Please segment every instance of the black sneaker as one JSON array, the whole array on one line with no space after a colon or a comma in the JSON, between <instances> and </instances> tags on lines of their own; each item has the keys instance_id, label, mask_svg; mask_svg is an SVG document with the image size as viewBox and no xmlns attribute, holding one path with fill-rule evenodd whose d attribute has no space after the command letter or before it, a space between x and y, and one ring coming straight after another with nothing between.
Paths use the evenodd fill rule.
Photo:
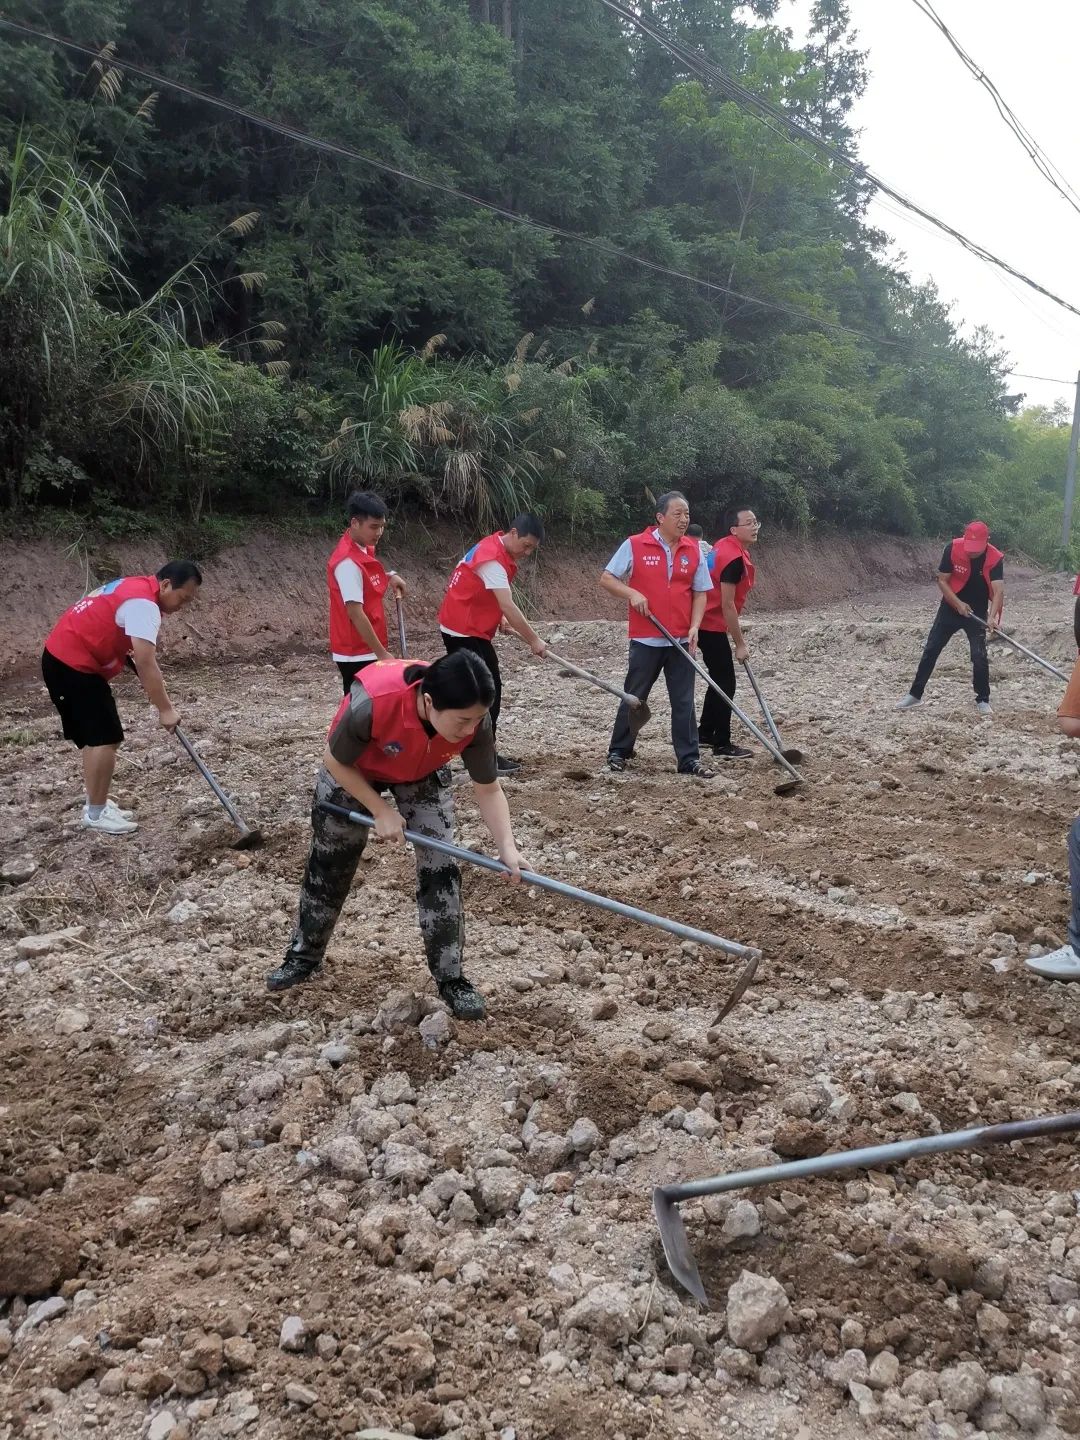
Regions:
<instances>
[{"instance_id":1,"label":"black sneaker","mask_svg":"<svg viewBox=\"0 0 1080 1440\"><path fill-rule=\"evenodd\" d=\"M486 1007L483 995L463 976L459 976L437 982L439 994L458 1019L479 1021L486 1017Z\"/></svg>"},{"instance_id":2,"label":"black sneaker","mask_svg":"<svg viewBox=\"0 0 1080 1440\"><path fill-rule=\"evenodd\" d=\"M498 775L510 775L518 773L522 767L521 762L501 755L496 755L496 769Z\"/></svg>"},{"instance_id":3,"label":"black sneaker","mask_svg":"<svg viewBox=\"0 0 1080 1440\"><path fill-rule=\"evenodd\" d=\"M696 761L685 767L680 769L678 773L682 775L692 776L704 780L710 780L716 777L716 772L709 769L699 761Z\"/></svg>"},{"instance_id":4,"label":"black sneaker","mask_svg":"<svg viewBox=\"0 0 1080 1440\"><path fill-rule=\"evenodd\" d=\"M606 760L606 768L610 771L618 773L624 772L627 767L627 763L626 758L619 754L615 753L609 753Z\"/></svg>"},{"instance_id":5,"label":"black sneaker","mask_svg":"<svg viewBox=\"0 0 1080 1440\"><path fill-rule=\"evenodd\" d=\"M712 750L713 755L718 758L730 760L740 760L752 758L752 750L729 743L724 745L713 745Z\"/></svg>"},{"instance_id":6,"label":"black sneaker","mask_svg":"<svg viewBox=\"0 0 1080 1440\"><path fill-rule=\"evenodd\" d=\"M266 978L267 988L271 991L284 990L313 978L321 967L294 956L287 956L281 965L269 973Z\"/></svg>"}]
</instances>

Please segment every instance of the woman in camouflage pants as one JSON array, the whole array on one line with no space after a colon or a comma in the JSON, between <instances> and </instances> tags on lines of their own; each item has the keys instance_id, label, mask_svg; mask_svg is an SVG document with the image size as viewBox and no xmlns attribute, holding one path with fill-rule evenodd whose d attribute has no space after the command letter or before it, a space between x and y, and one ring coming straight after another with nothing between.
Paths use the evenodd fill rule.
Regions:
<instances>
[{"instance_id":1,"label":"woman in camouflage pants","mask_svg":"<svg viewBox=\"0 0 1080 1440\"><path fill-rule=\"evenodd\" d=\"M378 840L402 841L405 828L443 840L452 840L454 819L448 762L460 753L471 777L478 805L512 881L520 882L521 861L513 835L507 802L497 776L495 751L488 711L494 697L494 682L481 658L463 649L429 664L400 661L379 662L364 669L337 711L316 785L312 814L313 840L302 885L297 923L284 962L266 977L270 990L282 990L310 978L319 968L370 833ZM443 999L458 1018L482 1019L486 1012L482 996L462 973L463 926L459 868L453 861L421 846L416 846L417 904L428 964ZM373 832L322 809L323 802L366 811L375 821Z\"/></svg>"}]
</instances>

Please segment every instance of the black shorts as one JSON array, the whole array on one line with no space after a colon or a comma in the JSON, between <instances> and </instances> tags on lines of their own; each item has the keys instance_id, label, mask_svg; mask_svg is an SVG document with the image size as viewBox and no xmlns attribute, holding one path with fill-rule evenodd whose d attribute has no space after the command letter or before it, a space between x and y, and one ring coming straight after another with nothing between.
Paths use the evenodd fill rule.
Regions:
<instances>
[{"instance_id":1,"label":"black shorts","mask_svg":"<svg viewBox=\"0 0 1080 1440\"><path fill-rule=\"evenodd\" d=\"M124 735L110 684L100 675L81 672L65 664L46 650L42 654L41 666L43 678L51 699L61 718L64 737L73 742L78 748L117 745L123 741Z\"/></svg>"}]
</instances>

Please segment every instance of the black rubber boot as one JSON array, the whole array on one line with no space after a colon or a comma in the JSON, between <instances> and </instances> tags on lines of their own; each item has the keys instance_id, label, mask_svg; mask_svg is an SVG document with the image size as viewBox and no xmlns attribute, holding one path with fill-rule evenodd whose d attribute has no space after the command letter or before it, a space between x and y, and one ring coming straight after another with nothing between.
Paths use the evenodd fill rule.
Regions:
<instances>
[{"instance_id":1,"label":"black rubber boot","mask_svg":"<svg viewBox=\"0 0 1080 1440\"><path fill-rule=\"evenodd\" d=\"M266 979L269 991L281 991L311 979L317 974L321 967L292 956L287 956L280 966L268 973Z\"/></svg>"},{"instance_id":2,"label":"black rubber boot","mask_svg":"<svg viewBox=\"0 0 1080 1440\"><path fill-rule=\"evenodd\" d=\"M440 996L449 1007L456 1018L475 1021L486 1018L486 1005L482 995L463 975L437 982Z\"/></svg>"}]
</instances>

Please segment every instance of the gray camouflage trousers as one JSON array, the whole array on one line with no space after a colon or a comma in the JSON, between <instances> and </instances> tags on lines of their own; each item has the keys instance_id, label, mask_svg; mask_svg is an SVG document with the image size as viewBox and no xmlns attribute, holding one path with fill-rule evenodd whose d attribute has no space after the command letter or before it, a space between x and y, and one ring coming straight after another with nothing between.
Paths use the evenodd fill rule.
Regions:
<instances>
[{"instance_id":1,"label":"gray camouflage trousers","mask_svg":"<svg viewBox=\"0 0 1080 1440\"><path fill-rule=\"evenodd\" d=\"M316 784L312 812L313 840L301 887L297 924L285 956L315 968L321 963L371 832L366 828L319 809L320 802L328 802L365 813L369 812L336 784L324 767L320 769ZM415 847L417 913L430 971L437 981L460 976L464 938L460 869L454 861L421 847ZM409 829L446 841L453 841L453 803L450 783L437 772L417 782L388 786Z\"/></svg>"}]
</instances>

